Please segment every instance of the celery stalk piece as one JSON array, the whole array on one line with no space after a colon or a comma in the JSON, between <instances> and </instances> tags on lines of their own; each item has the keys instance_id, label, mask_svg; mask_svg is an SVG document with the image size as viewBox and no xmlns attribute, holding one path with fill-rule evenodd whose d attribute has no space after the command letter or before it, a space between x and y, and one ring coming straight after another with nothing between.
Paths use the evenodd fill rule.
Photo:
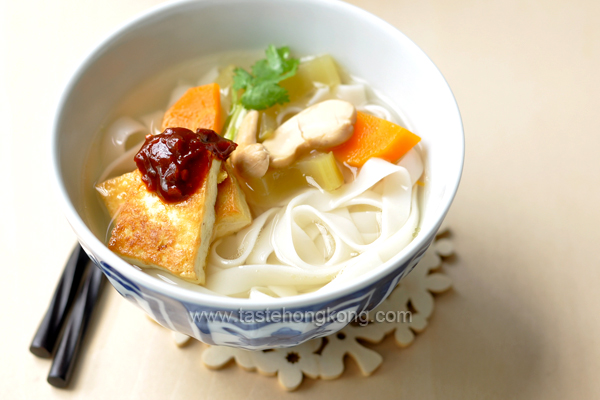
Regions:
<instances>
[{"instance_id":1,"label":"celery stalk piece","mask_svg":"<svg viewBox=\"0 0 600 400\"><path fill-rule=\"evenodd\" d=\"M234 141L236 140L238 129L242 121L248 112L241 104L237 103L232 108L231 112L228 117L225 123L224 133L223 136L227 139Z\"/></svg>"},{"instance_id":2,"label":"celery stalk piece","mask_svg":"<svg viewBox=\"0 0 600 400\"><path fill-rule=\"evenodd\" d=\"M340 187L344 182L343 176L339 168L332 152L327 153L319 153L313 156L304 159L297 162L296 166L309 181L309 177L313 179L321 188L327 191L332 191Z\"/></svg>"},{"instance_id":3,"label":"celery stalk piece","mask_svg":"<svg viewBox=\"0 0 600 400\"><path fill-rule=\"evenodd\" d=\"M276 113L273 109L276 107L272 107L264 111L260 112L259 121L258 138L258 142L262 142L272 136L277 127Z\"/></svg>"},{"instance_id":4,"label":"celery stalk piece","mask_svg":"<svg viewBox=\"0 0 600 400\"><path fill-rule=\"evenodd\" d=\"M339 72L334 60L330 55L325 54L300 63L297 71L295 75L281 82L280 85L288 90L290 101L293 102L307 96L314 88L314 82L318 82L330 86L332 89L341 83Z\"/></svg>"}]
</instances>

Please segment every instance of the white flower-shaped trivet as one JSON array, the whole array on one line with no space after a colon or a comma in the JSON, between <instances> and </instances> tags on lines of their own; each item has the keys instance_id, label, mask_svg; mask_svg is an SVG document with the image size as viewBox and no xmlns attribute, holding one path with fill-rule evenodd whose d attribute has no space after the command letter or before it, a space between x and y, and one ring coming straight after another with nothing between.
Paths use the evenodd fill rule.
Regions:
<instances>
[{"instance_id":1,"label":"white flower-shaped trivet","mask_svg":"<svg viewBox=\"0 0 600 400\"><path fill-rule=\"evenodd\" d=\"M344 356L349 355L356 361L363 375L369 376L381 365L383 358L379 353L365 346L361 342L379 343L389 334L393 332L397 344L401 347L406 347L414 341L415 334L423 331L427 325L427 320L432 314L434 307L434 298L432 294L447 291L451 286L451 279L439 270L442 264L442 257L449 256L453 253L453 246L449 239L438 237L447 230L441 229L436 239L410 274L402 279L391 295L374 310L369 313L368 324L350 324L340 331L325 338L315 339L291 348L262 351L252 351L222 346L208 346L202 353L202 362L211 369L223 368L229 361L234 360L238 365L247 370L256 370L260 373L268 375L277 375L280 384L287 390L295 390L301 383L305 375L312 378L333 379L338 378L344 371ZM174 342L179 346L185 345L191 338L173 331ZM377 314L386 318L374 318Z\"/></svg>"}]
</instances>

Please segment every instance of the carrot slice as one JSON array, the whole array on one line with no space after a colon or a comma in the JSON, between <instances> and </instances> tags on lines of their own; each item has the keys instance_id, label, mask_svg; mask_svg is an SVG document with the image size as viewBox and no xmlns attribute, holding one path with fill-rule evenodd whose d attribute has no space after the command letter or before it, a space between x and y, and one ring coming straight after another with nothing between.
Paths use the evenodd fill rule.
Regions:
<instances>
[{"instance_id":1,"label":"carrot slice","mask_svg":"<svg viewBox=\"0 0 600 400\"><path fill-rule=\"evenodd\" d=\"M398 125L371 115L357 111L357 118L354 128L354 132L350 139L335 148L331 149L337 160L352 166L360 167L369 159L375 157L381 158L390 162L395 162L403 156L422 139L408 130Z\"/></svg>"},{"instance_id":2,"label":"carrot slice","mask_svg":"<svg viewBox=\"0 0 600 400\"><path fill-rule=\"evenodd\" d=\"M163 120L163 130L169 127L183 127L194 131L199 128L210 129L220 134L222 126L222 119L220 101L220 90L219 85L215 83L205 85L191 88L165 113Z\"/></svg>"}]
</instances>

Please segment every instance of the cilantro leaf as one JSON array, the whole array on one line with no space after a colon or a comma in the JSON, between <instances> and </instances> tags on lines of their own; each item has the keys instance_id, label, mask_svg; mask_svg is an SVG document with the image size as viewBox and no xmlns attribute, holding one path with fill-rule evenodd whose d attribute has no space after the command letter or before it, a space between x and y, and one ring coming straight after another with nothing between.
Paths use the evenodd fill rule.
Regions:
<instances>
[{"instance_id":1,"label":"cilantro leaf","mask_svg":"<svg viewBox=\"0 0 600 400\"><path fill-rule=\"evenodd\" d=\"M261 110L272 106L276 104L284 104L289 101L287 90L275 83L271 82L261 82L246 92L244 94L241 99L243 106L248 109Z\"/></svg>"},{"instance_id":2,"label":"cilantro leaf","mask_svg":"<svg viewBox=\"0 0 600 400\"><path fill-rule=\"evenodd\" d=\"M289 101L289 96L286 89L280 86L278 83L296 74L299 63L299 60L290 57L290 52L288 47L277 48L270 44L265 53L267 58L257 61L251 68L252 74L240 68L236 68L235 71L233 88L236 90L245 89L245 91L241 98L241 103L245 108L250 109L260 110L271 107L276 104L283 104Z\"/></svg>"},{"instance_id":3,"label":"cilantro leaf","mask_svg":"<svg viewBox=\"0 0 600 400\"><path fill-rule=\"evenodd\" d=\"M251 74L244 70L240 68L235 68L234 72L233 87L236 91L237 90L243 89L251 85L253 78Z\"/></svg>"}]
</instances>

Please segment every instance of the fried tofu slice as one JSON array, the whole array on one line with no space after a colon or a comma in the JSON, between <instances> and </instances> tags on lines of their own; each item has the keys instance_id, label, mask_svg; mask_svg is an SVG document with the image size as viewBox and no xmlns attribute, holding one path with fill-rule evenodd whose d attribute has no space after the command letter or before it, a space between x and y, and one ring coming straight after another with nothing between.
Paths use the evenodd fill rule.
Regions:
<instances>
[{"instance_id":1,"label":"fried tofu slice","mask_svg":"<svg viewBox=\"0 0 600 400\"><path fill-rule=\"evenodd\" d=\"M245 195L233 173L230 166L226 163L222 163L221 171L219 175L218 184L218 190L215 208L216 219L213 228L212 241L239 231L252 223L252 216ZM136 182L136 176L135 171L106 181L95 186L106 207L111 218L115 218L124 203L126 195L131 185Z\"/></svg>"},{"instance_id":2,"label":"fried tofu slice","mask_svg":"<svg viewBox=\"0 0 600 400\"><path fill-rule=\"evenodd\" d=\"M249 225L252 221L251 213L243 192L229 165L223 162L218 180L222 180L217 187L217 196L214 207L215 217L212 232L211 242L219 238L236 232ZM141 175L138 170L110 179L95 186L106 207L111 219L115 219L115 230L120 212L125 211L127 196L132 193L137 193L137 199L145 197L150 202L161 201L156 195L147 191L145 186L141 180ZM166 269L170 272L183 278L198 283L203 282L202 278L196 281L185 277L176 272L182 268L173 267L169 268L163 268L152 263L144 262L116 252L133 264L145 267L152 267ZM131 213L134 205L130 205L127 212ZM137 210L142 212L145 210Z\"/></svg>"},{"instance_id":3,"label":"fried tofu slice","mask_svg":"<svg viewBox=\"0 0 600 400\"><path fill-rule=\"evenodd\" d=\"M237 232L247 226L252 222L252 216L243 191L241 189L230 167L227 163L223 163L223 168L227 173L227 178L218 185L218 191L217 200L215 205L216 219L213 231L213 240Z\"/></svg>"},{"instance_id":4,"label":"fried tofu slice","mask_svg":"<svg viewBox=\"0 0 600 400\"><path fill-rule=\"evenodd\" d=\"M162 269L193 283L205 284L205 262L212 236L215 219L215 205L217 194L217 179L221 166L221 161L213 158L209 172L197 192L185 200L177 203L165 203L155 194L147 190L141 178L141 172L137 170L99 184L97 188L109 212L114 219L114 226L108 247L127 261L138 266Z\"/></svg>"}]
</instances>

